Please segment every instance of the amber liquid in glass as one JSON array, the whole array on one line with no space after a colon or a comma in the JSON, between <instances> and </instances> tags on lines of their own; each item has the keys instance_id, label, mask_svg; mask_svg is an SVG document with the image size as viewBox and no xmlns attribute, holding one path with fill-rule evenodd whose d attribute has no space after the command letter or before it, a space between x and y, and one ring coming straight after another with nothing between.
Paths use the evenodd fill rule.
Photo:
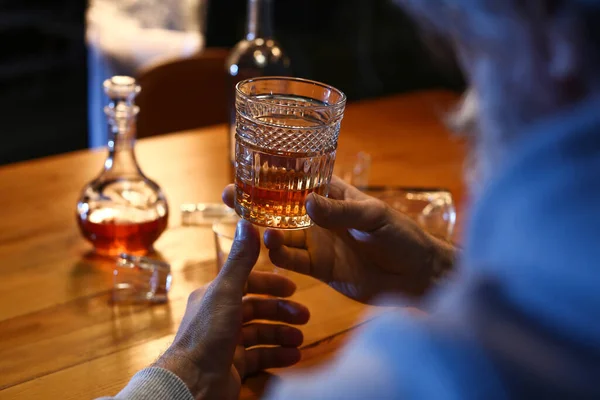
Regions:
<instances>
[{"instance_id":1,"label":"amber liquid in glass","mask_svg":"<svg viewBox=\"0 0 600 400\"><path fill-rule=\"evenodd\" d=\"M243 154L252 154L249 158L262 167L253 168L238 159L238 168L236 178L236 212L243 218L248 220L257 225L274 228L291 229L303 229L311 226L312 222L307 214L305 204L307 196L313 192L323 196L327 196L329 180L335 157L335 151L320 155L303 157L301 155L287 156L273 155L257 150L238 142L239 151ZM253 175L249 180L248 171Z\"/></svg>"},{"instance_id":2,"label":"amber liquid in glass","mask_svg":"<svg viewBox=\"0 0 600 400\"><path fill-rule=\"evenodd\" d=\"M289 188L284 188L276 183L267 185L272 187L254 187L239 180L235 183L238 190L241 195L240 199L244 206L254 209L258 211L263 210L276 217L300 217L306 215L305 201L308 195L314 192L320 195L325 193L326 187L323 185L312 188L299 189Z\"/></svg>"},{"instance_id":3,"label":"amber liquid in glass","mask_svg":"<svg viewBox=\"0 0 600 400\"><path fill-rule=\"evenodd\" d=\"M92 222L78 218L80 228L85 238L93 244L98 254L109 256L116 256L122 253L126 253L134 255L143 255L147 254L152 245L164 231L167 228L168 214L153 220L137 223L117 222L113 220L105 220L101 222Z\"/></svg>"}]
</instances>

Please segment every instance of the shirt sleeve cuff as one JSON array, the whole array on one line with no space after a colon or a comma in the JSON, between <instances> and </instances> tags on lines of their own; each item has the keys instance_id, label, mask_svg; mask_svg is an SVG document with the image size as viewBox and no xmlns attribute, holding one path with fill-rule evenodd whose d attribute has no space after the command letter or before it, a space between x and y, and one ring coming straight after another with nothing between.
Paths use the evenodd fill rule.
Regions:
<instances>
[{"instance_id":1,"label":"shirt sleeve cuff","mask_svg":"<svg viewBox=\"0 0 600 400\"><path fill-rule=\"evenodd\" d=\"M157 367L150 367L136 373L125 388L115 397L115 399L138 400L146 399L163 400L194 400L193 396L183 381L173 373L165 369Z\"/></svg>"}]
</instances>

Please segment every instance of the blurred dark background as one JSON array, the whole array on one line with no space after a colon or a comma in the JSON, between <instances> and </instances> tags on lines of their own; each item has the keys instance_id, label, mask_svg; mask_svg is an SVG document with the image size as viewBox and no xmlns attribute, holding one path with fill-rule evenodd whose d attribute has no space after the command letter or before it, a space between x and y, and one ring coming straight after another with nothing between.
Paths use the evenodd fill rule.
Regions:
<instances>
[{"instance_id":1,"label":"blurred dark background","mask_svg":"<svg viewBox=\"0 0 600 400\"><path fill-rule=\"evenodd\" d=\"M66 0L0 0L0 111L2 119L2 143L0 147L0 164L36 158L86 148L88 144L87 123L87 52L85 44L85 21L86 1ZM275 0L275 35L290 58L295 75L325 82L343 90L351 101L430 88L445 88L461 92L464 85L461 74L446 49L436 44L433 49L411 21L389 0L304 0L300 2ZM209 4L206 23L206 47L231 47L245 35L246 0L212 0Z\"/></svg>"},{"instance_id":2,"label":"blurred dark background","mask_svg":"<svg viewBox=\"0 0 600 400\"><path fill-rule=\"evenodd\" d=\"M439 41L420 32L412 21L390 0L304 0L300 2L281 0L275 0L275 35L292 62L292 68L295 75L328 83L340 89L346 93L350 101L427 88L446 88L459 91L463 88L462 77L447 48ZM232 47L245 33L246 0L219 0L210 3L206 37L208 46Z\"/></svg>"},{"instance_id":3,"label":"blurred dark background","mask_svg":"<svg viewBox=\"0 0 600 400\"><path fill-rule=\"evenodd\" d=\"M0 108L2 141L0 145L0 164L85 148L87 144L87 106L86 102L87 84L86 51L84 38L86 2L69 0L0 0Z\"/></svg>"}]
</instances>

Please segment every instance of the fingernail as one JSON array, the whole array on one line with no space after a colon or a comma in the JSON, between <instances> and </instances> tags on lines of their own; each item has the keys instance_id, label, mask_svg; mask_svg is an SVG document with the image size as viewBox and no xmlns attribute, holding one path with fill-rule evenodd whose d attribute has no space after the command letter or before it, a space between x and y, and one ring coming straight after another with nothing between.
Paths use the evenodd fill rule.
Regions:
<instances>
[{"instance_id":1,"label":"fingernail","mask_svg":"<svg viewBox=\"0 0 600 400\"><path fill-rule=\"evenodd\" d=\"M356 229L348 229L348 233L356 240L360 242L364 242L369 240L373 238L373 235L368 232L361 231Z\"/></svg>"},{"instance_id":2,"label":"fingernail","mask_svg":"<svg viewBox=\"0 0 600 400\"><path fill-rule=\"evenodd\" d=\"M235 240L240 240L244 239L247 235L247 231L249 223L248 222L244 220L240 220L237 225L235 236Z\"/></svg>"}]
</instances>

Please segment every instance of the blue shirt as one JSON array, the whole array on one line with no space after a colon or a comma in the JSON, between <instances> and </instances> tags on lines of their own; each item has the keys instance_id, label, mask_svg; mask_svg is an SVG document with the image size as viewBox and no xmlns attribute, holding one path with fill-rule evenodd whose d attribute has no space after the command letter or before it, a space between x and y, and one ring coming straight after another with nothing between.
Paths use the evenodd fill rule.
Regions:
<instances>
[{"instance_id":1,"label":"blue shirt","mask_svg":"<svg viewBox=\"0 0 600 400\"><path fill-rule=\"evenodd\" d=\"M383 317L366 327L332 363L315 372L291 377L269 391L268 399L411 399L600 398L600 101L593 101L530 127L507 146L508 159L494 179L488 184L473 208L458 277L436 292L428 303L430 317L418 321L399 314Z\"/></svg>"}]
</instances>

